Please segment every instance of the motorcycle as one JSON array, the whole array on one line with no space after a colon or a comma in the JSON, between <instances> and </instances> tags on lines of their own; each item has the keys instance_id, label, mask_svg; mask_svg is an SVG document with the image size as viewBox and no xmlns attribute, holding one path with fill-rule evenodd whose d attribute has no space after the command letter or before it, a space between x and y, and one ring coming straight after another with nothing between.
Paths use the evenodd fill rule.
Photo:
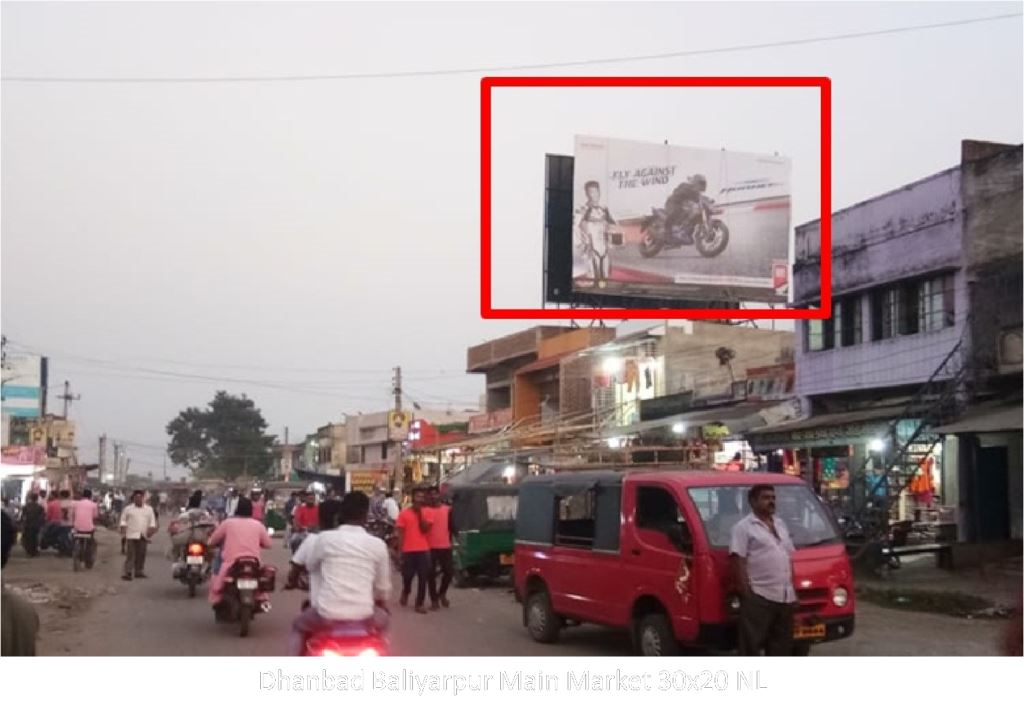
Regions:
<instances>
[{"instance_id":1,"label":"motorcycle","mask_svg":"<svg viewBox=\"0 0 1024 703\"><path fill-rule=\"evenodd\" d=\"M303 656L330 657L339 657L352 656L363 657L386 656L389 651L389 641L383 629L372 624L352 622L334 622L323 630L313 633L306 639Z\"/></svg>"},{"instance_id":2,"label":"motorcycle","mask_svg":"<svg viewBox=\"0 0 1024 703\"><path fill-rule=\"evenodd\" d=\"M222 622L238 622L241 637L247 637L252 619L256 614L270 612L271 605L267 594L274 591L276 578L276 568L270 565L261 565L258 560L252 557L243 557L234 562L229 568L224 584L220 601L215 608L217 619Z\"/></svg>"},{"instance_id":3,"label":"motorcycle","mask_svg":"<svg viewBox=\"0 0 1024 703\"><path fill-rule=\"evenodd\" d=\"M697 222L692 225L693 244L701 255L707 258L712 258L721 254L727 247L730 235L728 227L719 219L713 216L722 213L720 209L713 208L714 200L702 196L700 204ZM667 215L665 208L652 208L652 214L644 218L641 224L642 237L639 243L640 255L645 258L652 258L665 249L679 248L686 245L681 236L681 230L685 225L673 228L673 232L668 232L666 226Z\"/></svg>"},{"instance_id":4,"label":"motorcycle","mask_svg":"<svg viewBox=\"0 0 1024 703\"><path fill-rule=\"evenodd\" d=\"M189 543L183 552L181 560L175 563L172 573L172 577L186 585L188 589L189 598L195 597L198 586L207 580L212 572L212 561L208 558L209 550L204 542L195 541Z\"/></svg>"},{"instance_id":5,"label":"motorcycle","mask_svg":"<svg viewBox=\"0 0 1024 703\"><path fill-rule=\"evenodd\" d=\"M52 523L45 527L40 539L39 550L45 550L51 548L56 549L59 555L67 557L72 556L74 549L74 542L71 526Z\"/></svg>"},{"instance_id":6,"label":"motorcycle","mask_svg":"<svg viewBox=\"0 0 1024 703\"><path fill-rule=\"evenodd\" d=\"M325 628L311 633L307 637L303 645L302 656L354 656L367 657L387 655L390 647L384 623L388 615L387 611L377 607L372 622L329 622ZM297 589L309 592L309 576L307 570L302 567L295 575L295 579L284 586L286 590ZM308 599L303 601L301 611L307 610L311 605Z\"/></svg>"},{"instance_id":7,"label":"motorcycle","mask_svg":"<svg viewBox=\"0 0 1024 703\"><path fill-rule=\"evenodd\" d=\"M395 540L395 528L393 523L388 520L371 519L367 524L367 532L383 540L388 547L392 563L395 569L400 570L400 559Z\"/></svg>"},{"instance_id":8,"label":"motorcycle","mask_svg":"<svg viewBox=\"0 0 1024 703\"><path fill-rule=\"evenodd\" d=\"M94 532L85 532L73 531L72 536L73 541L72 556L73 570L77 572L84 566L88 569L92 569L95 561L96 543L94 536Z\"/></svg>"}]
</instances>

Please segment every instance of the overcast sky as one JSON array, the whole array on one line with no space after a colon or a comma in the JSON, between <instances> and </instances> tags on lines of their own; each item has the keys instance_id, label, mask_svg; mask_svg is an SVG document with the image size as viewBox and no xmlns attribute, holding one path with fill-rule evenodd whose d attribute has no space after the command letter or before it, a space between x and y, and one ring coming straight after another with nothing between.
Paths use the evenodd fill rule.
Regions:
<instances>
[{"instance_id":1,"label":"overcast sky","mask_svg":"<svg viewBox=\"0 0 1024 703\"><path fill-rule=\"evenodd\" d=\"M93 459L99 433L157 447L165 443L164 427L180 408L205 404L218 388L251 395L278 435L289 425L293 438L352 412L388 406L392 365L404 366L408 396L430 406L476 402L483 378L464 375L466 346L531 325L479 319L479 80L481 72L458 75L260 83L2 83L2 327L11 341L50 355L54 385L67 378L82 398L74 407L83 459ZM397 4L2 4L3 77L211 77L381 73L544 63L759 44L1020 12L1021 4L635 4ZM924 31L702 56L523 71L535 75L825 74L833 79L834 206L842 207L956 164L962 137L1020 143L1022 118L1022 26L1019 18ZM794 162L794 224L816 217L817 169L813 101L795 94L699 97L692 93L586 95L525 92L496 100L495 143L502 170L495 182L495 302L503 306L540 306L544 152L571 153L575 132L785 154ZM160 470L160 450L137 448L132 471Z\"/></svg>"}]
</instances>

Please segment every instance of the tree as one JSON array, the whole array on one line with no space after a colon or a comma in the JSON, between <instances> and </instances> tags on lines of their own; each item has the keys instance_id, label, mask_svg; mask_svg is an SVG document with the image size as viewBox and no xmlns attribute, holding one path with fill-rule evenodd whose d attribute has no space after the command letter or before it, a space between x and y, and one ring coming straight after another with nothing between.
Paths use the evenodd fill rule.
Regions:
<instances>
[{"instance_id":1,"label":"tree","mask_svg":"<svg viewBox=\"0 0 1024 703\"><path fill-rule=\"evenodd\" d=\"M188 466L194 475L202 477L218 477L232 479L241 475L262 476L270 472L274 437L264 434L268 425L254 402L245 396L234 396L219 390L206 409L191 407L180 412L165 428L171 438L168 444L168 455L176 464Z\"/></svg>"}]
</instances>

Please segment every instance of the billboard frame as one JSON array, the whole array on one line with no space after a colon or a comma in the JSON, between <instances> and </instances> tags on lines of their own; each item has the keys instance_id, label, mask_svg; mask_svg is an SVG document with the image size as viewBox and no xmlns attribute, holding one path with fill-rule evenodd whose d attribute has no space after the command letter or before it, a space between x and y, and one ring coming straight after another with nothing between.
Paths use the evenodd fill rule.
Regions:
<instances>
[{"instance_id":1,"label":"billboard frame","mask_svg":"<svg viewBox=\"0 0 1024 703\"><path fill-rule=\"evenodd\" d=\"M503 77L486 76L481 79L481 316L485 319L559 319L563 320L598 319L828 319L831 315L831 80L824 76L684 77L661 76L657 77ZM494 308L492 298L491 224L492 116L492 90L509 87L546 87L561 88L584 87L675 87L818 88L820 95L821 140L820 145L821 171L820 213L821 291L819 308L748 309L696 308L600 308L596 309Z\"/></svg>"}]
</instances>

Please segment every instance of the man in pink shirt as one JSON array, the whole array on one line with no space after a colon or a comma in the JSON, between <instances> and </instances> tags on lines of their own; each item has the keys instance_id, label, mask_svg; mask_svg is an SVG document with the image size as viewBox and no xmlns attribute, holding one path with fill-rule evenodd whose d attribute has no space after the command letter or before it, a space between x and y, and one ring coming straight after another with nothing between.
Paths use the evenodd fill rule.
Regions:
<instances>
[{"instance_id":1,"label":"man in pink shirt","mask_svg":"<svg viewBox=\"0 0 1024 703\"><path fill-rule=\"evenodd\" d=\"M271 539L264 525L252 517L253 511L252 501L243 497L239 499L234 517L229 518L220 523L211 536L208 543L210 547L221 545L221 566L219 572L214 575L209 594L209 602L215 606L220 600L225 578L232 565L241 557L250 557L260 560L261 549L267 549L272 546Z\"/></svg>"},{"instance_id":2,"label":"man in pink shirt","mask_svg":"<svg viewBox=\"0 0 1024 703\"><path fill-rule=\"evenodd\" d=\"M451 607L446 595L453 578L454 572L450 518L451 506L441 502L439 489L435 487L429 489L428 503L432 521L427 538L431 553L431 570L429 582L429 589L432 603L431 610L438 610L440 606ZM440 588L436 587L438 572L442 573Z\"/></svg>"},{"instance_id":3,"label":"man in pink shirt","mask_svg":"<svg viewBox=\"0 0 1024 703\"><path fill-rule=\"evenodd\" d=\"M92 493L90 489L85 489L82 494L81 498L73 503L71 511L72 517L72 527L75 532L90 533L95 532L95 527L94 520L98 518L99 512L98 506L92 499Z\"/></svg>"}]
</instances>

